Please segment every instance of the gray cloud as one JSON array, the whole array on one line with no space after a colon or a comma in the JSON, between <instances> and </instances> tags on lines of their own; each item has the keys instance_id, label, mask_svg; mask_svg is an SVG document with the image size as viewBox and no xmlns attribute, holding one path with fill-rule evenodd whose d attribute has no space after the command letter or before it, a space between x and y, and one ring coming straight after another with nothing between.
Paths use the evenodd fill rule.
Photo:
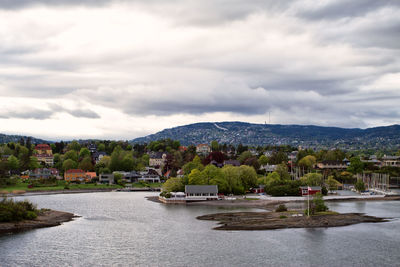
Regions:
<instances>
[{"instance_id":1,"label":"gray cloud","mask_svg":"<svg viewBox=\"0 0 400 267\"><path fill-rule=\"evenodd\" d=\"M42 1L34 2L49 8L43 14L51 16L53 27L47 31L48 18L38 19L37 31L30 34L29 22L20 23L24 15L8 27L12 29L0 36L0 93L9 96L51 99L52 103L61 99L76 100L120 111L132 117L151 115L164 118L171 115L197 115L222 113L259 118L270 111L283 122L360 127L381 121L385 123L395 122L399 112L397 107L400 71L400 2L387 0L325 1L321 4L304 0L282 1L271 0L241 1L185 1L181 0L167 1L156 0L144 1ZM64 112L79 118L100 118L102 114L85 108L72 109L52 104L47 111L38 110L30 115L21 111L0 115L4 117L46 119L58 112ZM15 13L9 20L33 7L32 1L1 1L0 9L14 9ZM83 5L76 17L72 20L68 19L74 7ZM58 14L64 19L59 21L50 14ZM111 20L104 23L104 16ZM142 16L143 21L133 19ZM105 9L98 5L109 5ZM56 8L62 5L70 8Z\"/></svg>"},{"instance_id":2,"label":"gray cloud","mask_svg":"<svg viewBox=\"0 0 400 267\"><path fill-rule=\"evenodd\" d=\"M379 9L384 8L400 7L400 2L396 0L354 0L350 1L344 0L329 0L331 1L318 2L314 2L313 7L305 9L301 9L297 14L304 18L314 20L318 20L325 19L332 20L349 17L356 17L363 16L368 13L375 12Z\"/></svg>"},{"instance_id":3,"label":"gray cloud","mask_svg":"<svg viewBox=\"0 0 400 267\"><path fill-rule=\"evenodd\" d=\"M29 110L24 109L26 110L6 111L0 114L0 118L7 119L13 118L22 119L30 119L43 120L48 119L52 116L52 112L47 110L35 109L27 109Z\"/></svg>"},{"instance_id":4,"label":"gray cloud","mask_svg":"<svg viewBox=\"0 0 400 267\"><path fill-rule=\"evenodd\" d=\"M95 112L87 109L68 109L56 104L50 104L48 110L43 109L39 109L31 107L24 107L21 111L14 107L14 110L10 110L0 113L0 118L5 119L17 118L18 119L30 119L41 120L50 119L54 115L61 112L64 112L78 118L83 118L96 119L101 117Z\"/></svg>"},{"instance_id":5,"label":"gray cloud","mask_svg":"<svg viewBox=\"0 0 400 267\"><path fill-rule=\"evenodd\" d=\"M56 113L59 112L64 112L69 114L75 117L80 118L85 118L96 119L101 117L95 112L88 109L69 109L57 104L49 104L50 108Z\"/></svg>"}]
</instances>

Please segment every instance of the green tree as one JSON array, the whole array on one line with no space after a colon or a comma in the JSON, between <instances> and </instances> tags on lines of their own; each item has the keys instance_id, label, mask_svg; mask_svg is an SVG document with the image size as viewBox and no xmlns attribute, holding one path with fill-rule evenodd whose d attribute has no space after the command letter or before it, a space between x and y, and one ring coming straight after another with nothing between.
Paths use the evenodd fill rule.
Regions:
<instances>
[{"instance_id":1,"label":"green tree","mask_svg":"<svg viewBox=\"0 0 400 267\"><path fill-rule=\"evenodd\" d=\"M164 183L162 187L163 191L170 192L184 192L184 186L183 179L181 178L170 178Z\"/></svg>"},{"instance_id":2,"label":"green tree","mask_svg":"<svg viewBox=\"0 0 400 267\"><path fill-rule=\"evenodd\" d=\"M270 162L269 161L268 157L264 156L266 155L261 155L258 160L258 161L261 166L266 165Z\"/></svg>"},{"instance_id":3,"label":"green tree","mask_svg":"<svg viewBox=\"0 0 400 267\"><path fill-rule=\"evenodd\" d=\"M215 140L211 142L211 148L213 152L218 151L219 151L219 145L217 141Z\"/></svg>"},{"instance_id":4,"label":"green tree","mask_svg":"<svg viewBox=\"0 0 400 267\"><path fill-rule=\"evenodd\" d=\"M334 191L338 189L338 185L340 184L337 180L332 177L334 176L329 176L327 180L326 181L327 186L329 191Z\"/></svg>"},{"instance_id":5,"label":"green tree","mask_svg":"<svg viewBox=\"0 0 400 267\"><path fill-rule=\"evenodd\" d=\"M241 165L239 168L239 174L243 187L244 185L245 190L247 190L257 185L257 174L254 168L250 166L245 165Z\"/></svg>"},{"instance_id":6,"label":"green tree","mask_svg":"<svg viewBox=\"0 0 400 267\"><path fill-rule=\"evenodd\" d=\"M186 175L190 174L193 169L197 169L201 171L202 169L203 171L204 167L201 163L201 159L197 156L195 156L193 160L190 162L186 163L183 167L183 171L185 175Z\"/></svg>"},{"instance_id":7,"label":"green tree","mask_svg":"<svg viewBox=\"0 0 400 267\"><path fill-rule=\"evenodd\" d=\"M290 174L289 174L287 165L284 163L280 163L282 164L278 164L276 170L275 170L279 175L282 180L290 180Z\"/></svg>"},{"instance_id":8,"label":"green tree","mask_svg":"<svg viewBox=\"0 0 400 267\"><path fill-rule=\"evenodd\" d=\"M355 184L355 188L358 192L362 192L365 191L365 185L363 181L362 180L358 180Z\"/></svg>"},{"instance_id":9,"label":"green tree","mask_svg":"<svg viewBox=\"0 0 400 267\"><path fill-rule=\"evenodd\" d=\"M350 160L350 164L347 169L350 172L354 174L361 173L362 173L363 169L364 169L364 165L362 161L361 161L359 157L352 157Z\"/></svg>"},{"instance_id":10,"label":"green tree","mask_svg":"<svg viewBox=\"0 0 400 267\"><path fill-rule=\"evenodd\" d=\"M304 157L298 162L299 167L305 168L308 169L314 168L313 167L316 163L316 157L312 155L308 155Z\"/></svg>"},{"instance_id":11,"label":"green tree","mask_svg":"<svg viewBox=\"0 0 400 267\"><path fill-rule=\"evenodd\" d=\"M82 159L88 156L90 156L90 152L88 148L84 147L82 149L81 147L79 154L79 158Z\"/></svg>"},{"instance_id":12,"label":"green tree","mask_svg":"<svg viewBox=\"0 0 400 267\"><path fill-rule=\"evenodd\" d=\"M238 159L242 165L248 158L251 158L253 156L251 152L249 151L243 151L245 152L241 153L239 157L238 158Z\"/></svg>"},{"instance_id":13,"label":"green tree","mask_svg":"<svg viewBox=\"0 0 400 267\"><path fill-rule=\"evenodd\" d=\"M317 212L323 212L328 210L328 208L325 204L324 200L323 199L323 195L321 193L317 193L313 198L313 205L316 213Z\"/></svg>"},{"instance_id":14,"label":"green tree","mask_svg":"<svg viewBox=\"0 0 400 267\"><path fill-rule=\"evenodd\" d=\"M189 179L189 184L192 185L203 185L207 184L206 177L202 174L200 170L196 169L193 169L189 175L188 177Z\"/></svg>"},{"instance_id":15,"label":"green tree","mask_svg":"<svg viewBox=\"0 0 400 267\"><path fill-rule=\"evenodd\" d=\"M81 148L80 144L76 141L75 140L73 141L67 145L68 150L73 150L77 152L79 152Z\"/></svg>"},{"instance_id":16,"label":"green tree","mask_svg":"<svg viewBox=\"0 0 400 267\"><path fill-rule=\"evenodd\" d=\"M89 156L85 156L81 161L78 166L78 168L86 171L89 171L94 169L91 159L91 157Z\"/></svg>"},{"instance_id":17,"label":"green tree","mask_svg":"<svg viewBox=\"0 0 400 267\"><path fill-rule=\"evenodd\" d=\"M104 143L100 143L97 147L97 150L101 152L104 152L105 151L105 147Z\"/></svg>"},{"instance_id":18,"label":"green tree","mask_svg":"<svg viewBox=\"0 0 400 267\"><path fill-rule=\"evenodd\" d=\"M220 178L218 177L223 177L223 174L220 168L218 168L215 166L211 164L210 164L206 166L202 172L203 177L206 179L206 184L210 184L210 181L213 179Z\"/></svg>"},{"instance_id":19,"label":"green tree","mask_svg":"<svg viewBox=\"0 0 400 267\"><path fill-rule=\"evenodd\" d=\"M70 169L74 169L77 168L78 164L77 162L71 159L68 159L64 161L62 165L62 169L65 171Z\"/></svg>"},{"instance_id":20,"label":"green tree","mask_svg":"<svg viewBox=\"0 0 400 267\"><path fill-rule=\"evenodd\" d=\"M18 170L20 166L20 162L17 157L16 157L12 155L8 158L8 168L11 170Z\"/></svg>"},{"instance_id":21,"label":"green tree","mask_svg":"<svg viewBox=\"0 0 400 267\"><path fill-rule=\"evenodd\" d=\"M131 153L127 153L124 157L121 163L121 169L124 171L132 171L134 168L134 159L132 154Z\"/></svg>"},{"instance_id":22,"label":"green tree","mask_svg":"<svg viewBox=\"0 0 400 267\"><path fill-rule=\"evenodd\" d=\"M78 161L78 155L77 151L73 150L71 150L67 152L64 155L64 161L68 159L70 159L76 162Z\"/></svg>"},{"instance_id":23,"label":"green tree","mask_svg":"<svg viewBox=\"0 0 400 267\"><path fill-rule=\"evenodd\" d=\"M28 167L31 170L33 170L40 167L40 165L36 157L32 156L30 156L30 159Z\"/></svg>"},{"instance_id":24,"label":"green tree","mask_svg":"<svg viewBox=\"0 0 400 267\"><path fill-rule=\"evenodd\" d=\"M301 178L301 180L304 185L313 186L322 186L323 181L323 177L322 174L318 173L309 173L305 175Z\"/></svg>"},{"instance_id":25,"label":"green tree","mask_svg":"<svg viewBox=\"0 0 400 267\"><path fill-rule=\"evenodd\" d=\"M222 171L226 180L228 188L229 193L238 194L242 194L246 191L245 190L241 182L239 169L240 168L229 165L227 165L222 168Z\"/></svg>"}]
</instances>

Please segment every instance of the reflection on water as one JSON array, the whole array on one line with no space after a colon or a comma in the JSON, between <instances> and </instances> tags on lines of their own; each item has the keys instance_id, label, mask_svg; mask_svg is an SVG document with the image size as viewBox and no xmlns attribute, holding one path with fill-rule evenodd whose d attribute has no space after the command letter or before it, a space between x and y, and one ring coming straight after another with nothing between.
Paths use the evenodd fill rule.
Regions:
<instances>
[{"instance_id":1,"label":"reflection on water","mask_svg":"<svg viewBox=\"0 0 400 267\"><path fill-rule=\"evenodd\" d=\"M212 229L217 223L197 220L196 216L209 213L235 211L231 209L219 209L215 207L187 206L169 206L149 201L144 198L148 193L109 192L101 193L37 196L28 198L42 207L72 212L83 217L57 227L39 229L22 233L0 237L0 266L57 266L61 265L86 266L90 265L103 266L117 265L148 266L293 266L396 266L400 260L400 202L334 202L328 204L330 209L342 212L362 212L371 215L395 218L390 223L362 224L343 227L308 229L286 229L270 231L216 231Z\"/></svg>"}]
</instances>

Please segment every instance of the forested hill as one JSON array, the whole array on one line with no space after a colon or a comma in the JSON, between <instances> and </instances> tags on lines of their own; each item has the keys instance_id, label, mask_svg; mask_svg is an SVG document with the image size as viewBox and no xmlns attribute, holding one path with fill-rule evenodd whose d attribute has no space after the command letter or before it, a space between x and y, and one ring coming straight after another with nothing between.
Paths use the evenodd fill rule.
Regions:
<instances>
[{"instance_id":1,"label":"forested hill","mask_svg":"<svg viewBox=\"0 0 400 267\"><path fill-rule=\"evenodd\" d=\"M216 140L220 143L251 145L281 145L285 144L297 146L332 147L340 147L352 149L367 148L394 147L400 145L400 125L396 125L363 129L356 128L352 129L333 127L326 127L309 125L305 126L301 125L285 125L255 124L240 122L223 122L217 123L209 122L207 123L198 123L166 129L154 134L132 140L133 143L148 143L152 141L169 138L180 141L182 145L206 143Z\"/></svg>"},{"instance_id":2,"label":"forested hill","mask_svg":"<svg viewBox=\"0 0 400 267\"><path fill-rule=\"evenodd\" d=\"M26 141L28 138L28 136L14 135L12 135L0 134L0 144L12 142L18 143L21 139L22 138ZM40 139L32 137L30 137L31 139L31 143L35 144L40 143L53 143L53 142Z\"/></svg>"}]
</instances>

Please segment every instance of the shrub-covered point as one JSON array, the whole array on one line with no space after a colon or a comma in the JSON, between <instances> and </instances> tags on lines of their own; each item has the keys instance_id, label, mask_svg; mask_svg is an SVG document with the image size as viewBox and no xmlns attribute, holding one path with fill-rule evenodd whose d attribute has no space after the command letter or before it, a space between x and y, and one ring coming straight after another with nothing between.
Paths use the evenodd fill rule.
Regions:
<instances>
[{"instance_id":1,"label":"shrub-covered point","mask_svg":"<svg viewBox=\"0 0 400 267\"><path fill-rule=\"evenodd\" d=\"M298 180L285 180L281 181L276 181L272 182L269 186L265 188L265 190L268 195L275 196L299 196L300 192L299 188L302 184L302 182Z\"/></svg>"},{"instance_id":2,"label":"shrub-covered point","mask_svg":"<svg viewBox=\"0 0 400 267\"><path fill-rule=\"evenodd\" d=\"M39 212L34 204L28 201L16 201L9 199L3 198L0 202L0 222L14 222L24 220L31 220L36 218Z\"/></svg>"}]
</instances>

